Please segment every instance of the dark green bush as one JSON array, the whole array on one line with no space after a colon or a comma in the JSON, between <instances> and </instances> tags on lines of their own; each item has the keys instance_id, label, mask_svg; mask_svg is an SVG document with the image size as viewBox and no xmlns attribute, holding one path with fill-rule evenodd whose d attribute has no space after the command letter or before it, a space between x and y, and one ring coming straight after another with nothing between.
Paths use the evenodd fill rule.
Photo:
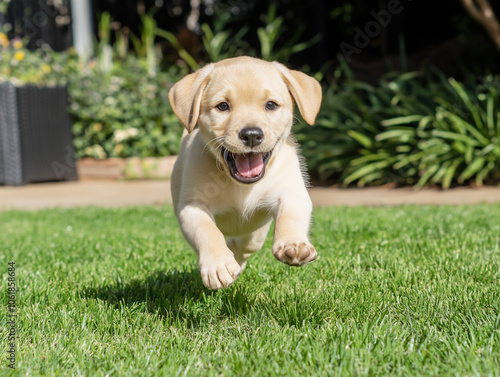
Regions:
<instances>
[{"instance_id":1,"label":"dark green bush","mask_svg":"<svg viewBox=\"0 0 500 377\"><path fill-rule=\"evenodd\" d=\"M471 78L462 84L452 78L448 80L438 75L431 79L425 79L415 74L405 74L383 80L377 87L355 81L349 78L341 85L335 83L326 89L324 101L316 125L312 128L299 124L296 133L313 176L320 181L334 180L345 185L356 183L360 186L393 182L422 185L431 182L447 188L453 183L468 183L472 181L482 185L485 181L498 182L500 175L500 100L498 94L500 87L500 79L491 76L480 80Z\"/></svg>"}]
</instances>

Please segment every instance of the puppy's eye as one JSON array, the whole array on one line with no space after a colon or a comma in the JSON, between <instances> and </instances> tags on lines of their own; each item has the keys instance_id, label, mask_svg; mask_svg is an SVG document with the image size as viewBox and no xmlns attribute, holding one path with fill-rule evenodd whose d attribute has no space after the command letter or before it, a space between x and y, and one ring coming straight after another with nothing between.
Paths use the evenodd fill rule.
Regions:
<instances>
[{"instance_id":1,"label":"puppy's eye","mask_svg":"<svg viewBox=\"0 0 500 377\"><path fill-rule=\"evenodd\" d=\"M268 101L265 106L267 110L274 110L278 108L278 104L276 104L276 103L272 101Z\"/></svg>"},{"instance_id":2,"label":"puppy's eye","mask_svg":"<svg viewBox=\"0 0 500 377\"><path fill-rule=\"evenodd\" d=\"M225 111L229 110L229 104L226 102L222 102L220 103L215 107L220 111Z\"/></svg>"}]
</instances>

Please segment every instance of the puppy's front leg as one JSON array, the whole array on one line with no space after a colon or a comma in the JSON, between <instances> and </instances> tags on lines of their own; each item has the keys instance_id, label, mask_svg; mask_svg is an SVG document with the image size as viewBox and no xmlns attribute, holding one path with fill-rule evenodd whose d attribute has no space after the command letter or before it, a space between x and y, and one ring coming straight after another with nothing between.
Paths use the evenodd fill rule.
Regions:
<instances>
[{"instance_id":1,"label":"puppy's front leg","mask_svg":"<svg viewBox=\"0 0 500 377\"><path fill-rule=\"evenodd\" d=\"M312 203L306 191L304 195L296 198L282 199L275 218L275 225L273 249L273 255L281 262L294 266L301 266L310 263L316 259L317 253L313 245L309 242L308 233L312 209Z\"/></svg>"},{"instance_id":2,"label":"puppy's front leg","mask_svg":"<svg viewBox=\"0 0 500 377\"><path fill-rule=\"evenodd\" d=\"M179 210L179 221L182 231L187 239L198 255L199 259L199 264L202 280L205 286L211 289L219 289L223 287L227 287L233 283L241 272L241 268L235 259L231 250L227 247L224 236L221 231L217 228L214 218L204 206L194 205L187 205Z\"/></svg>"}]
</instances>

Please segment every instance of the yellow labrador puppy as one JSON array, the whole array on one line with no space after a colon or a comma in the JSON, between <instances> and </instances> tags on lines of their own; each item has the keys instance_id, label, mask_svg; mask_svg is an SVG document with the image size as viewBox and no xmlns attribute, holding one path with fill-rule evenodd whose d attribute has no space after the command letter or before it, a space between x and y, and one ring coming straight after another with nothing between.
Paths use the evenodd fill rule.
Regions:
<instances>
[{"instance_id":1,"label":"yellow labrador puppy","mask_svg":"<svg viewBox=\"0 0 500 377\"><path fill-rule=\"evenodd\" d=\"M180 153L173 170L171 188L175 211L184 236L198 254L200 271L204 285L214 290L231 285L244 268L251 254L261 249L273 219L275 223L273 254L280 261L293 266L304 265L316 259L317 252L307 238L312 206L305 184L296 143L291 133L294 114L294 101L307 124L313 124L320 107L322 96L321 87L315 79L301 72L290 70L281 64L248 57L236 57L208 65L177 82L169 92L169 99L174 111L186 129L182 139Z\"/></svg>"}]
</instances>

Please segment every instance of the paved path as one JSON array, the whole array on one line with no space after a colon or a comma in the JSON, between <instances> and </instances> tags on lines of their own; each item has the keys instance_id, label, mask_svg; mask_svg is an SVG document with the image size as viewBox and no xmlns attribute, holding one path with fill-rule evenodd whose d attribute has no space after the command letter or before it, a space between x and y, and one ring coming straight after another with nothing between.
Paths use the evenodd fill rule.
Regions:
<instances>
[{"instance_id":1,"label":"paved path","mask_svg":"<svg viewBox=\"0 0 500 377\"><path fill-rule=\"evenodd\" d=\"M395 205L410 204L471 204L487 202L488 203L500 202L500 187L491 187L473 188L465 187L446 190L430 189L423 189L419 190L411 188L388 189L386 188L374 187L375 188L348 189L314 188L310 190L310 194L315 206L337 205L345 205L349 206L366 205L372 206L387 205L391 206Z\"/></svg>"},{"instance_id":2,"label":"paved path","mask_svg":"<svg viewBox=\"0 0 500 377\"><path fill-rule=\"evenodd\" d=\"M37 209L58 207L93 206L111 207L124 206L171 203L169 181L152 181L86 181L64 182L32 184L16 187L10 187L0 186L0 210L15 208L20 209Z\"/></svg>"},{"instance_id":3,"label":"paved path","mask_svg":"<svg viewBox=\"0 0 500 377\"><path fill-rule=\"evenodd\" d=\"M0 210L11 209L27 209L32 210L46 208L84 206L90 205L108 207L171 203L169 181L152 181L86 181L34 184L18 187L0 186ZM500 202L500 187L485 187L483 188L460 188L443 191L430 189L416 190L409 188L398 189L376 188L353 189L314 188L309 191L314 204L318 206L337 205L353 206L358 205L368 205L372 206L383 205L418 204L470 204L484 202Z\"/></svg>"}]
</instances>

